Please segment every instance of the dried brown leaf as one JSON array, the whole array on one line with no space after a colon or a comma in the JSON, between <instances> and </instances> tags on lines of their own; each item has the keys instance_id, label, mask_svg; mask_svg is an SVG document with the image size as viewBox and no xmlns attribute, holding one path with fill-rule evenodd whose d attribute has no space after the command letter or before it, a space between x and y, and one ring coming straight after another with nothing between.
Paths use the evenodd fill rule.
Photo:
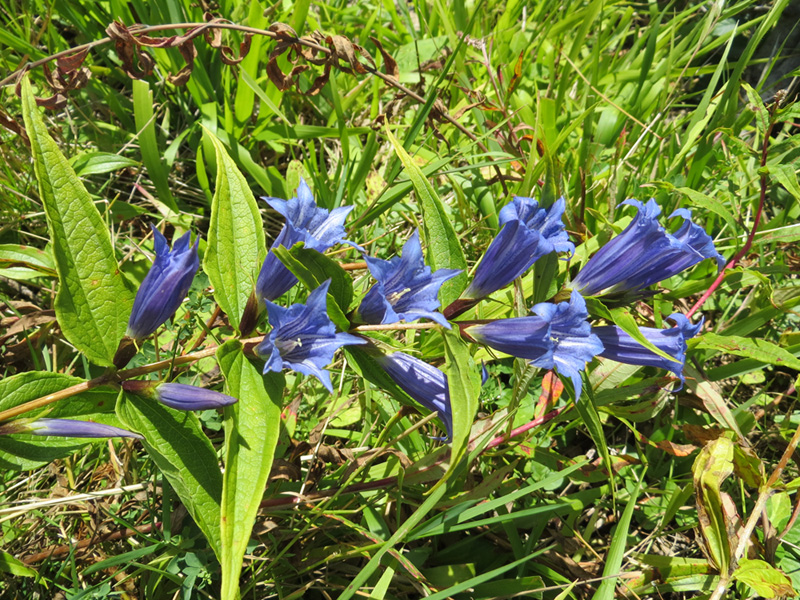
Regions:
<instances>
[{"instance_id":1,"label":"dried brown leaf","mask_svg":"<svg viewBox=\"0 0 800 600\"><path fill-rule=\"evenodd\" d=\"M382 56L384 64L384 72L388 75L397 80L399 77L399 69L396 61L384 48L381 43L376 37L370 36L369 39L375 44Z\"/></svg>"}]
</instances>

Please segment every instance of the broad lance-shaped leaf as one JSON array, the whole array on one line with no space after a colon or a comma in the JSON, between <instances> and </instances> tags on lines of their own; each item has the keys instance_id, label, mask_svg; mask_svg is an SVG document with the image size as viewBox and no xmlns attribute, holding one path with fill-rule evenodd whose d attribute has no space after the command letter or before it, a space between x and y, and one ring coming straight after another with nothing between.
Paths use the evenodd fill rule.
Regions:
<instances>
[{"instance_id":1,"label":"broad lance-shaped leaf","mask_svg":"<svg viewBox=\"0 0 800 600\"><path fill-rule=\"evenodd\" d=\"M227 392L240 400L237 404L225 409L226 455L221 512L221 528L222 546L220 560L222 571L221 599L226 600L236 598L243 558L266 485L279 436L284 378L282 374L270 372L262 376L260 365L255 365L243 354L241 344L234 339L217 349L217 358L226 380Z\"/></svg>"},{"instance_id":2,"label":"broad lance-shaped leaf","mask_svg":"<svg viewBox=\"0 0 800 600\"><path fill-rule=\"evenodd\" d=\"M0 436L0 468L25 471L40 467L60 458L68 456L94 441L87 439L55 437L43 438L12 436ZM96 422L119 427L123 425L113 411L118 392L108 387L98 387L80 393L65 400L25 414L26 418L44 416L54 419L73 419ZM85 382L85 380L63 374L43 371L30 371L0 379L0 411L7 410L28 402Z\"/></svg>"},{"instance_id":3,"label":"broad lance-shaped leaf","mask_svg":"<svg viewBox=\"0 0 800 600\"><path fill-rule=\"evenodd\" d=\"M213 199L207 246L203 266L214 288L215 298L234 326L238 329L260 267L266 252L265 237L261 218L256 201L244 177L226 151L224 146L213 134L206 130L204 134L212 143L216 151L217 171L216 187Z\"/></svg>"},{"instance_id":4,"label":"broad lance-shaped leaf","mask_svg":"<svg viewBox=\"0 0 800 600\"><path fill-rule=\"evenodd\" d=\"M36 175L50 233L59 282L55 305L56 316L65 337L91 361L99 365L110 366L119 342L124 335L134 296L120 273L107 227L89 194L49 134L40 114L28 79L24 78L22 84L22 98L23 116L30 141Z\"/></svg>"},{"instance_id":5,"label":"broad lance-shaped leaf","mask_svg":"<svg viewBox=\"0 0 800 600\"><path fill-rule=\"evenodd\" d=\"M123 391L117 402L116 411L126 428L142 434L145 438L143 443L149 454L204 534L209 544L217 556L221 557L220 508L222 485L222 475L215 450L204 433L197 417L192 413L173 410L154 401L132 396Z\"/></svg>"},{"instance_id":6,"label":"broad lance-shaped leaf","mask_svg":"<svg viewBox=\"0 0 800 600\"><path fill-rule=\"evenodd\" d=\"M428 248L428 262L433 270L446 269L466 269L466 261L463 255L461 244L441 201L420 168L412 159L387 127L386 133L411 180L422 215L423 232ZM466 274L462 273L443 284L440 292L441 306L447 306L457 298L465 286Z\"/></svg>"},{"instance_id":7,"label":"broad lance-shaped leaf","mask_svg":"<svg viewBox=\"0 0 800 600\"><path fill-rule=\"evenodd\" d=\"M442 331L444 340L446 365L444 369L447 379L451 403L453 436L452 447L452 459L448 474L454 471L466 451L473 422L479 406L480 380L480 374L470 355L468 346L461 338L457 330L450 330Z\"/></svg>"}]
</instances>

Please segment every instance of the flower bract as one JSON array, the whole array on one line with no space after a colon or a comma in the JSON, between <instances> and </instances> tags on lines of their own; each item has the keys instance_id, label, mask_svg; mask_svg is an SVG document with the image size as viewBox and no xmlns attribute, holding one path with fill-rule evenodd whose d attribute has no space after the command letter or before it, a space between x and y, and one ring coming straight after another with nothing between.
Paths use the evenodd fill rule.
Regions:
<instances>
[{"instance_id":1,"label":"flower bract","mask_svg":"<svg viewBox=\"0 0 800 600\"><path fill-rule=\"evenodd\" d=\"M170 252L166 239L156 228L152 226L156 256L150 270L144 279L136 295L128 326L127 336L136 339L142 339L150 335L175 313L186 295L199 266L199 260L197 252L199 238L195 239L195 244L190 247L190 231L175 241Z\"/></svg>"},{"instance_id":2,"label":"flower bract","mask_svg":"<svg viewBox=\"0 0 800 600\"><path fill-rule=\"evenodd\" d=\"M309 296L306 304L295 304L287 308L279 306L267 301L268 318L272 330L257 347L257 353L266 360L263 372L272 371L278 372L286 368L317 377L329 391L333 391L329 372L323 368L332 361L335 350L344 345L367 343L365 339L346 333L337 333L335 326L327 314L327 293L330 283L329 279L313 291Z\"/></svg>"},{"instance_id":3,"label":"flower bract","mask_svg":"<svg viewBox=\"0 0 800 600\"><path fill-rule=\"evenodd\" d=\"M573 292L568 302L535 304L531 309L535 316L504 319L464 327L464 331L476 341L504 353L529 360L533 366L548 369L555 369L560 375L569 376L574 384L576 399L580 397L582 386L581 373L589 361L604 349L599 337L592 333L585 302L580 294Z\"/></svg>"},{"instance_id":4,"label":"flower bract","mask_svg":"<svg viewBox=\"0 0 800 600\"><path fill-rule=\"evenodd\" d=\"M368 324L387 324L402 321L411 321L421 318L430 319L448 328L451 326L440 312L436 312L439 307L438 293L442 283L462 272L455 269L442 269L432 272L430 267L425 265L419 238L419 234L416 230L403 247L402 256L384 260L367 256L365 258L370 271L377 282L367 293L357 311L360 320Z\"/></svg>"},{"instance_id":5,"label":"flower bract","mask_svg":"<svg viewBox=\"0 0 800 600\"><path fill-rule=\"evenodd\" d=\"M502 228L490 245L477 267L473 281L463 295L465 298L480 299L506 286L530 268L539 258L552 252L574 251L574 246L570 241L562 221L566 206L564 198L560 198L548 209L542 209L534 199L525 197L514 197L512 202L505 206L499 213L499 221Z\"/></svg>"},{"instance_id":6,"label":"flower bract","mask_svg":"<svg viewBox=\"0 0 800 600\"><path fill-rule=\"evenodd\" d=\"M438 417L444 425L447 433L447 441L452 440L452 434L453 420L447 378L442 371L422 360L401 352L378 356L376 360L396 384L413 399L429 410L438 412Z\"/></svg>"},{"instance_id":7,"label":"flower bract","mask_svg":"<svg viewBox=\"0 0 800 600\"><path fill-rule=\"evenodd\" d=\"M344 239L345 232L344 221L354 206L337 207L331 211L318 207L310 189L305 181L301 179L296 197L286 200L275 198L264 198L270 206L285 218L285 225L272 245L272 249L281 246L289 249L299 242L303 242L305 247L323 252L338 243L347 243L359 247ZM277 299L297 283L297 279L270 250L257 277L256 292L260 299L268 301Z\"/></svg>"},{"instance_id":8,"label":"flower bract","mask_svg":"<svg viewBox=\"0 0 800 600\"><path fill-rule=\"evenodd\" d=\"M617 326L594 326L591 331L602 341L604 349L599 356L623 363L644 366L652 366L668 370L681 380L678 390L682 388L684 380L683 369L688 340L697 335L703 324L703 318L693 325L686 316L680 313L675 313L668 318L675 323L674 327L664 329L641 327L640 331L652 344L676 360L669 360L656 354L639 343Z\"/></svg>"},{"instance_id":9,"label":"flower bract","mask_svg":"<svg viewBox=\"0 0 800 600\"><path fill-rule=\"evenodd\" d=\"M586 264L572 282L572 287L587 296L608 295L622 295L628 292L638 292L658 282L673 276L707 258L714 258L721 270L726 261L716 250L712 240L703 229L690 221L691 213L688 209L677 209L670 217L679 216L685 220L674 234L668 232L657 222L661 209L653 198L644 205L636 200L628 199L621 204L636 206L637 214L625 230L602 247Z\"/></svg>"}]
</instances>

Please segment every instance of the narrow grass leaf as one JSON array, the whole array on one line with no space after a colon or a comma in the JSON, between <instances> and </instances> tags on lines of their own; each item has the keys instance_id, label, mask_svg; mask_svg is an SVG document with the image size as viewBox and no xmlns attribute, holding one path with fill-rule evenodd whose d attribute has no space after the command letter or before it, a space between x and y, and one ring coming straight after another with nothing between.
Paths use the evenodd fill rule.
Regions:
<instances>
[{"instance_id":1,"label":"narrow grass leaf","mask_svg":"<svg viewBox=\"0 0 800 600\"><path fill-rule=\"evenodd\" d=\"M36 103L29 81L26 77L22 83L23 96L22 101L24 122L30 139L35 171L50 233L59 283L55 304L56 316L65 337L91 361L102 366L110 366L120 340L124 336L133 301L133 295L126 285L119 269L107 226L88 193L48 132Z\"/></svg>"},{"instance_id":2,"label":"narrow grass leaf","mask_svg":"<svg viewBox=\"0 0 800 600\"><path fill-rule=\"evenodd\" d=\"M238 329L243 312L254 286L258 271L266 254L265 236L262 220L254 197L244 177L226 151L222 143L210 131L206 130L204 134L214 146L217 166L216 186L212 204L207 246L203 266L214 288L215 299L228 316L233 326Z\"/></svg>"},{"instance_id":3,"label":"narrow grass leaf","mask_svg":"<svg viewBox=\"0 0 800 600\"><path fill-rule=\"evenodd\" d=\"M608 552L603 572L603 577L608 577L602 581L594 595L592 600L614 600L617 579L616 575L620 572L625 551L632 518L641 487L641 482L639 482L632 494L615 529Z\"/></svg>"},{"instance_id":4,"label":"narrow grass leaf","mask_svg":"<svg viewBox=\"0 0 800 600\"><path fill-rule=\"evenodd\" d=\"M761 339L733 336L724 336L709 332L699 337L694 347L714 350L737 356L754 359L763 363L786 367L796 370L800 370L800 360L790 352L774 343Z\"/></svg>"},{"instance_id":5,"label":"narrow grass leaf","mask_svg":"<svg viewBox=\"0 0 800 600\"><path fill-rule=\"evenodd\" d=\"M154 107L152 93L147 82L143 80L132 80L134 114L135 122L138 133L138 139L143 161L147 169L148 174L157 191L158 199L174 211L179 210L172 194L168 179L168 172L159 149L156 134Z\"/></svg>"},{"instance_id":6,"label":"narrow grass leaf","mask_svg":"<svg viewBox=\"0 0 800 600\"><path fill-rule=\"evenodd\" d=\"M279 435L284 379L283 374L270 372L262 376L261 369L246 357L238 340L232 340L221 346L216 353L221 369L226 379L226 392L240 401L225 409L226 455L222 494L220 531L222 544L220 562L222 566L221 599L232 600L238 596L238 584L244 556L271 468Z\"/></svg>"}]
</instances>

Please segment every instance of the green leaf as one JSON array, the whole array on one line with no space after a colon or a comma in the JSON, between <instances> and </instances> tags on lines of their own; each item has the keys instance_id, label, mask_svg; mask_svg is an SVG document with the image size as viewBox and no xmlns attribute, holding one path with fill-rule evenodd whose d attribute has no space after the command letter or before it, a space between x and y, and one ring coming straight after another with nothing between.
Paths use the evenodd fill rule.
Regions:
<instances>
[{"instance_id":1,"label":"green leaf","mask_svg":"<svg viewBox=\"0 0 800 600\"><path fill-rule=\"evenodd\" d=\"M72 454L97 440L51 436L36 436L28 434L0 435L0 468L16 470L31 470ZM106 387L91 389L70 397L68 401L59 402L24 414L25 419L39 416L51 418L69 418L92 421L119 427L125 427L112 411L119 392ZM57 373L40 371L29 371L0 380L0 411L4 411L28 402L85 382L81 379Z\"/></svg>"},{"instance_id":2,"label":"green leaf","mask_svg":"<svg viewBox=\"0 0 800 600\"><path fill-rule=\"evenodd\" d=\"M41 273L45 275L52 276L56 275L55 266L52 256L49 252L36 248L17 244L0 244L0 268L17 267L26 267Z\"/></svg>"},{"instance_id":3,"label":"green leaf","mask_svg":"<svg viewBox=\"0 0 800 600\"><path fill-rule=\"evenodd\" d=\"M156 134L154 107L152 93L147 82L143 80L132 80L132 92L135 122L138 133L138 140L143 160L150 178L156 188L158 200L177 213L178 208L170 188L168 178L168 171L159 149Z\"/></svg>"},{"instance_id":4,"label":"green leaf","mask_svg":"<svg viewBox=\"0 0 800 600\"><path fill-rule=\"evenodd\" d=\"M429 262L434 271L443 268L458 269L466 269L466 261L463 254L460 241L446 212L434 189L418 166L408 154L403 147L387 128L386 133L410 178L422 214L423 234L428 246L427 253ZM442 284L439 296L444 307L458 298L466 283L466 272Z\"/></svg>"},{"instance_id":5,"label":"green leaf","mask_svg":"<svg viewBox=\"0 0 800 600\"><path fill-rule=\"evenodd\" d=\"M108 229L90 196L49 134L38 109L29 81L25 78L22 85L23 116L31 147L36 175L50 233L59 285L55 303L56 316L65 337L91 361L102 366L111 366L119 342L124 336L133 301L132 295L119 271Z\"/></svg>"},{"instance_id":6,"label":"green leaf","mask_svg":"<svg viewBox=\"0 0 800 600\"><path fill-rule=\"evenodd\" d=\"M607 555L603 572L603 579L594 595L592 600L614 600L616 585L624 557L630 525L642 483L639 481L629 500L615 529Z\"/></svg>"},{"instance_id":7,"label":"green leaf","mask_svg":"<svg viewBox=\"0 0 800 600\"><path fill-rule=\"evenodd\" d=\"M708 332L695 339L694 344L696 348L709 349L720 351L729 354L755 359L763 363L787 367L796 370L800 370L800 359L782 347L762 339L756 339L737 336L724 336Z\"/></svg>"},{"instance_id":8,"label":"green leaf","mask_svg":"<svg viewBox=\"0 0 800 600\"><path fill-rule=\"evenodd\" d=\"M222 489L222 476L214 448L204 433L198 419L194 413L174 410L156 402L122 392L117 402L116 412L128 428L145 436L143 443L149 454L204 534L209 544L217 556L221 557L220 508Z\"/></svg>"},{"instance_id":9,"label":"green leaf","mask_svg":"<svg viewBox=\"0 0 800 600\"><path fill-rule=\"evenodd\" d=\"M240 401L225 409L226 457L223 481L221 515L221 532L222 544L220 562L222 566L221 599L226 600L236 598L243 559L269 475L279 435L284 379L283 374L270 372L265 375L244 355L240 342L233 340L221 345L216 354L222 371L226 379L226 392Z\"/></svg>"},{"instance_id":10,"label":"green leaf","mask_svg":"<svg viewBox=\"0 0 800 600\"><path fill-rule=\"evenodd\" d=\"M604 466L608 473L609 480L613 482L614 476L613 466L606 438L597 408L596 399L590 386L585 386L588 401L576 400L575 407L579 414L602 458Z\"/></svg>"},{"instance_id":11,"label":"green leaf","mask_svg":"<svg viewBox=\"0 0 800 600\"><path fill-rule=\"evenodd\" d=\"M350 328L350 323L345 314L353 297L352 278L334 261L315 250L303 248L301 242L291 249L280 246L271 250L290 272L309 290L313 290L330 278L331 282L327 297L328 312L331 319L339 328L346 331Z\"/></svg>"},{"instance_id":12,"label":"green leaf","mask_svg":"<svg viewBox=\"0 0 800 600\"><path fill-rule=\"evenodd\" d=\"M733 579L747 585L758 595L765 598L773 598L779 596L795 597L797 594L793 588L791 580L782 572L763 560L743 558L739 562L738 567L732 575Z\"/></svg>"},{"instance_id":13,"label":"green leaf","mask_svg":"<svg viewBox=\"0 0 800 600\"><path fill-rule=\"evenodd\" d=\"M36 577L38 573L5 551L0 551L0 572L8 573L15 576L26 577Z\"/></svg>"},{"instance_id":14,"label":"green leaf","mask_svg":"<svg viewBox=\"0 0 800 600\"><path fill-rule=\"evenodd\" d=\"M214 288L215 298L234 326L238 330L241 318L266 253L264 229L255 199L244 177L226 151L224 145L209 131L205 129L205 135L215 148L217 168L216 187L212 203L208 240L203 266Z\"/></svg>"},{"instance_id":15,"label":"green leaf","mask_svg":"<svg viewBox=\"0 0 800 600\"><path fill-rule=\"evenodd\" d=\"M479 371L476 367L469 353L469 347L461 338L456 329L443 330L446 361L444 371L447 377L453 422L453 439L451 449L451 459L450 470L454 469L466 452L472 427L479 404L480 382Z\"/></svg>"},{"instance_id":16,"label":"green leaf","mask_svg":"<svg viewBox=\"0 0 800 600\"><path fill-rule=\"evenodd\" d=\"M80 178L90 175L107 173L129 167L137 166L139 163L132 159L117 154L102 152L92 152L88 153L83 153L69 159L70 164Z\"/></svg>"},{"instance_id":17,"label":"green leaf","mask_svg":"<svg viewBox=\"0 0 800 600\"><path fill-rule=\"evenodd\" d=\"M769 163L768 166L770 175L786 188L786 189L796 200L800 201L800 187L795 169L791 164L775 164Z\"/></svg>"},{"instance_id":18,"label":"green leaf","mask_svg":"<svg viewBox=\"0 0 800 600\"><path fill-rule=\"evenodd\" d=\"M723 507L721 488L723 481L733 473L734 444L731 440L723 436L711 442L702 448L692 467L700 528L713 562L722 573L728 572L731 556L731 542L728 537L727 528L728 519Z\"/></svg>"}]
</instances>

